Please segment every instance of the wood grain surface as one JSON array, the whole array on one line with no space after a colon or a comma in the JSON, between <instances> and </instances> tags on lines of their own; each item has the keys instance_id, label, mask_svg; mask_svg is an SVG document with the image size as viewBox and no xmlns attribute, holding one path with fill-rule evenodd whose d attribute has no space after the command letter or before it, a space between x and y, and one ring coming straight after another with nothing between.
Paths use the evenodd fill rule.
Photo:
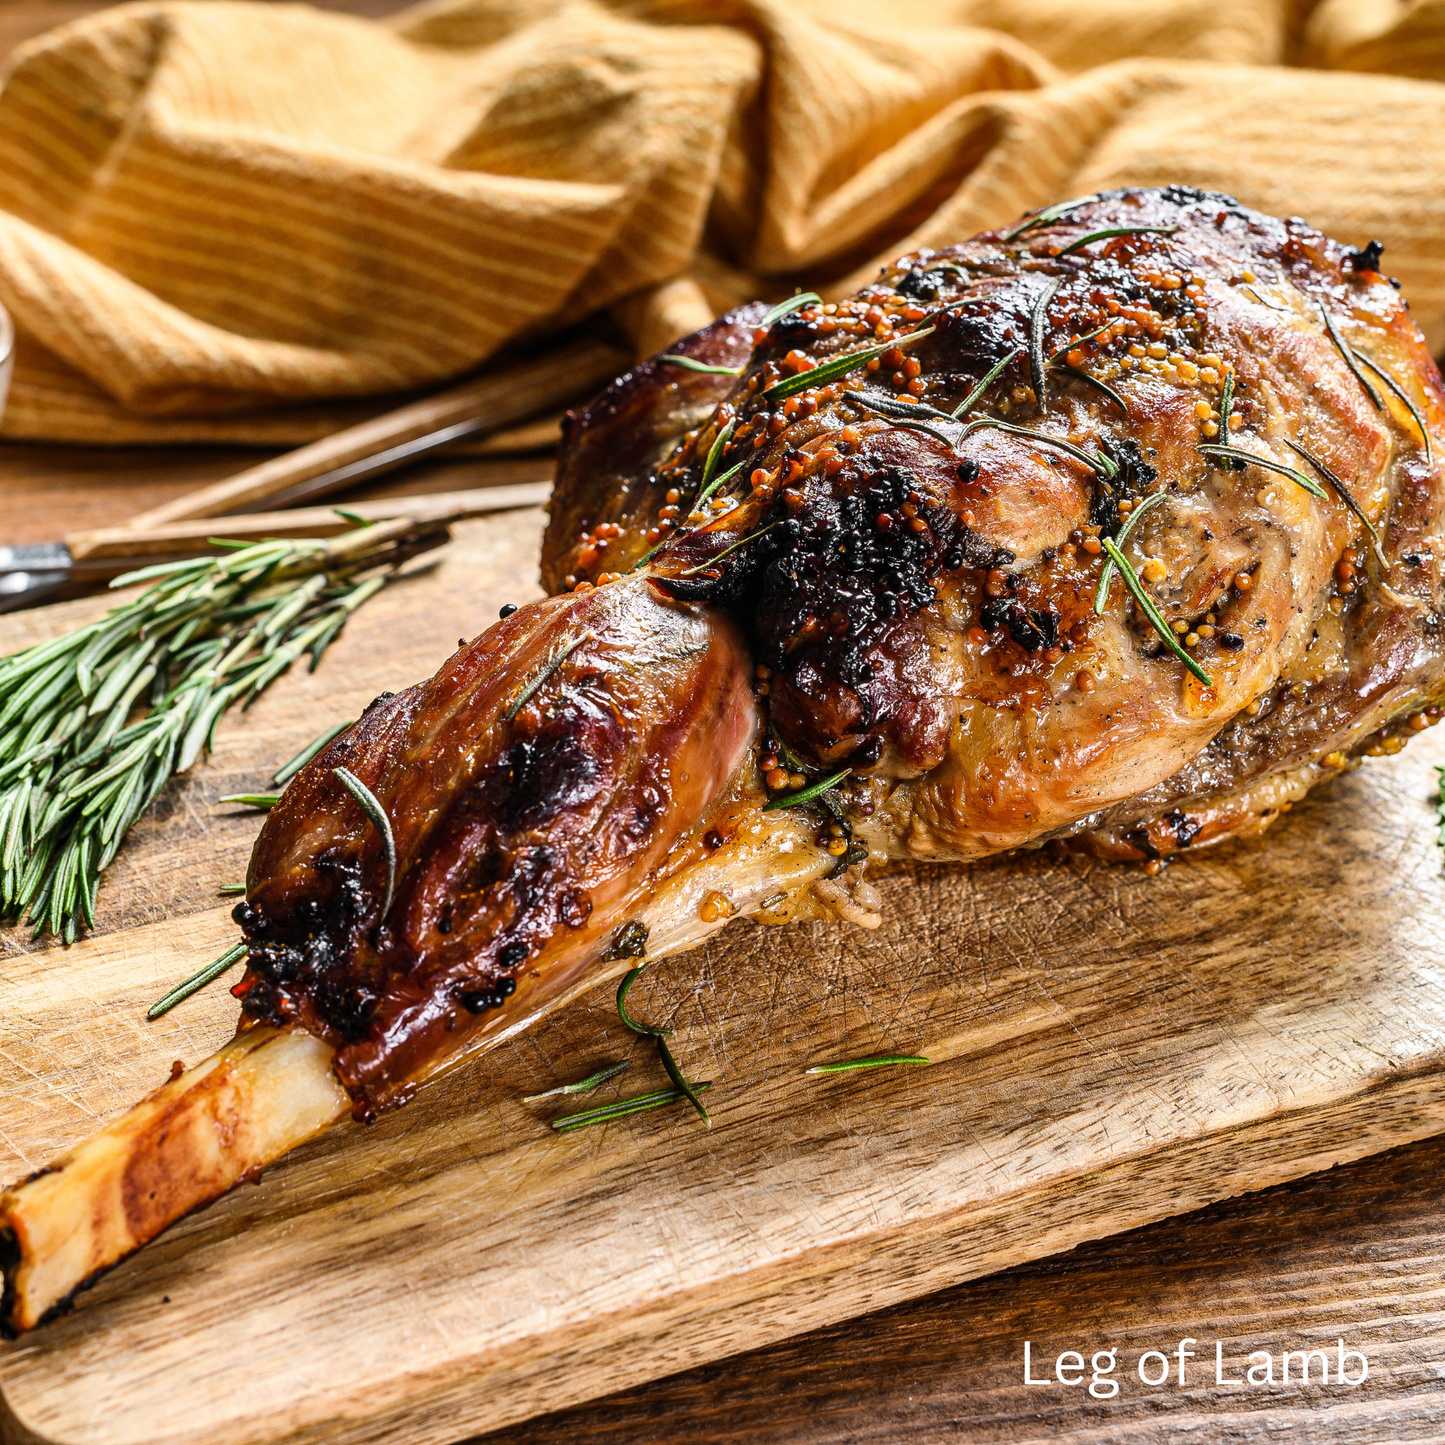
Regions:
<instances>
[{"instance_id":1,"label":"wood grain surface","mask_svg":"<svg viewBox=\"0 0 1445 1445\"><path fill-rule=\"evenodd\" d=\"M522 1095L580 1075L633 1046L602 989L368 1129L343 1126L174 1230L83 1295L76 1313L0 1351L5 1428L18 1441L451 1440L829 1323L1445 1129L1445 891L1430 818L1441 739L1427 733L1400 757L1371 763L1292 812L1265 841L1233 845L1148 878L1139 870L1034 855L966 870L928 869L885 880L886 924L874 935L820 923L767 933L743 922L638 985L637 1012L677 1027L676 1049L694 1077L713 1079L711 1132L678 1111L559 1139ZM0 978L0 1174L20 1175L228 1036L235 1004L217 987L148 1026L144 1006L235 936L213 888L242 874L256 819L215 805L220 793L264 786L270 771L323 725L355 714L376 691L420 678L507 602L535 595L538 513L466 523L443 560L398 584L357 616L317 675L297 674L222 727L213 759L169 788L101 887L98 937L70 950L34 949L12 934ZM806 1078L808 1063L883 1050L923 1051L931 1068ZM3 648L96 610L84 602L4 621ZM617 1094L663 1081L645 1047Z\"/></svg>"},{"instance_id":2,"label":"wood grain surface","mask_svg":"<svg viewBox=\"0 0 1445 1445\"><path fill-rule=\"evenodd\" d=\"M1445 1140L1436 1138L1094 1244L917 1301L487 1436L479 1445L880 1445L937 1441L1157 1445L1199 1440L1244 1445L1377 1445L1386 1441L1440 1441L1445 1428ZM1336 1347L1339 1338L1368 1357L1369 1377L1359 1386L1312 1382L1253 1386L1244 1377L1251 1353ZM1032 1376L1047 1375L1060 1351L1116 1351L1118 1395L1090 1397L1088 1370L1078 1385L1023 1383L1023 1341L1031 1342ZM1145 1350L1174 1351L1186 1337L1198 1341L1181 1389L1175 1363L1167 1385L1152 1388L1139 1381L1136 1361ZM1223 1344L1226 1384L1215 1383L1215 1341Z\"/></svg>"}]
</instances>

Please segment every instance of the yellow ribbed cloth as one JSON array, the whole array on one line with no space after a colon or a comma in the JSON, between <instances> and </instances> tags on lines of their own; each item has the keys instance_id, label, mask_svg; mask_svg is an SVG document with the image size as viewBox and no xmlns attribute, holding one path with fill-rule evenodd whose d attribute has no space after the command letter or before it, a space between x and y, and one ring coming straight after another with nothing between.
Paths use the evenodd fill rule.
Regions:
<instances>
[{"instance_id":1,"label":"yellow ribbed cloth","mask_svg":"<svg viewBox=\"0 0 1445 1445\"><path fill-rule=\"evenodd\" d=\"M63 27L18 50L0 88L0 295L20 330L5 436L94 441L307 440L405 390L441 383L515 341L532 342L597 315L650 351L741 298L847 286L908 246L954 241L1047 201L1121 184L1178 182L1224 190L1261 209L1299 216L1354 244L1377 236L1435 346L1445 344L1445 59L1445 0L972 0L638 0L435 0L381 24L297 5L221 0L137 0Z\"/></svg>"}]
</instances>

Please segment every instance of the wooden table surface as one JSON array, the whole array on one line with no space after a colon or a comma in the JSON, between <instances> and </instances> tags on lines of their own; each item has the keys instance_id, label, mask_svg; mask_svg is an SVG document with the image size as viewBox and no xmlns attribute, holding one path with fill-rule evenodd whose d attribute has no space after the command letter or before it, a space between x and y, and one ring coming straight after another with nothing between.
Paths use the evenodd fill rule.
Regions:
<instances>
[{"instance_id":1,"label":"wooden table surface","mask_svg":"<svg viewBox=\"0 0 1445 1445\"><path fill-rule=\"evenodd\" d=\"M485 1445L703 1445L810 1445L814 1442L1125 1440L1329 1441L1445 1440L1445 1141L1444 1136L1215 1206L769 1348L663 1380L486 1437ZM6 495L0 544L49 540L73 529L109 524L258 459L254 451L123 450L0 445L0 472ZM1367 1356L1370 1376L1360 1386L1278 1383L1280 1353L1315 1347L1338 1338ZM1115 1352L1117 1393L1090 1396L1088 1369L1078 1385L1024 1383L1024 1341L1030 1342L1033 1377L1048 1376L1060 1351ZM460 459L426 462L370 491L445 490L474 484L478 465L536 475L536 460L478 462ZM0 5L0 53L39 30L99 7L87 0L5 0ZM1275 1362L1275 1384L1215 1383L1215 1341L1227 1357L1268 1350ZM1158 1387L1141 1383L1135 1365L1148 1349L1168 1354L1170 1374ZM377 14L398 7L387 0L339 0L335 7ZM1193 1340L1182 1387L1176 1355L1181 1340Z\"/></svg>"}]
</instances>

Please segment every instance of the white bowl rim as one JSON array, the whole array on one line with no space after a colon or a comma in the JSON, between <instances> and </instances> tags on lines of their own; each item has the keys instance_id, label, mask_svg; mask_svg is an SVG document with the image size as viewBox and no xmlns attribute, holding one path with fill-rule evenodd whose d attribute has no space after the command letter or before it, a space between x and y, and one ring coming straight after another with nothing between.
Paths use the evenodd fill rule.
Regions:
<instances>
[{"instance_id":1,"label":"white bowl rim","mask_svg":"<svg viewBox=\"0 0 1445 1445\"><path fill-rule=\"evenodd\" d=\"M0 367L10 360L13 354L15 342L15 330L13 321L8 311L4 306L0 304Z\"/></svg>"}]
</instances>

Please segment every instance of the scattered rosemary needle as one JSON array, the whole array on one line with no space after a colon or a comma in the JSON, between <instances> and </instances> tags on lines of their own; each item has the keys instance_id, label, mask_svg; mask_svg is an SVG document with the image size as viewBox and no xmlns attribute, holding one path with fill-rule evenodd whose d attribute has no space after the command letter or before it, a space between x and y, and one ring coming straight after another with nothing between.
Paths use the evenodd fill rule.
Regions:
<instances>
[{"instance_id":1,"label":"scattered rosemary needle","mask_svg":"<svg viewBox=\"0 0 1445 1445\"><path fill-rule=\"evenodd\" d=\"M772 799L763 805L762 811L768 811L780 808L796 806L812 801L829 792L849 776L851 770L845 768L796 792Z\"/></svg>"},{"instance_id":2,"label":"scattered rosemary needle","mask_svg":"<svg viewBox=\"0 0 1445 1445\"><path fill-rule=\"evenodd\" d=\"M1113 327L1115 323L1112 319L1103 325L1067 343L1047 358L1047 362L1051 365L1056 363L1070 351L1105 332Z\"/></svg>"},{"instance_id":3,"label":"scattered rosemary needle","mask_svg":"<svg viewBox=\"0 0 1445 1445\"><path fill-rule=\"evenodd\" d=\"M218 799L218 803L227 803L241 805L265 812L269 812L280 800L280 794L274 793L266 794L245 794L223 795Z\"/></svg>"},{"instance_id":4,"label":"scattered rosemary needle","mask_svg":"<svg viewBox=\"0 0 1445 1445\"><path fill-rule=\"evenodd\" d=\"M879 1055L817 1065L807 1068L802 1072L809 1075L838 1073L846 1071L897 1065L927 1065L932 1061L922 1056L896 1055Z\"/></svg>"},{"instance_id":5,"label":"scattered rosemary needle","mask_svg":"<svg viewBox=\"0 0 1445 1445\"><path fill-rule=\"evenodd\" d=\"M1126 416L1132 415L1126 400L1115 390L1101 379L1080 368L1062 364L1059 369L1068 375L1098 390L1119 406Z\"/></svg>"},{"instance_id":6,"label":"scattered rosemary needle","mask_svg":"<svg viewBox=\"0 0 1445 1445\"><path fill-rule=\"evenodd\" d=\"M366 784L346 767L333 768L333 774L360 807L381 835L386 861L386 880L379 920L384 921L389 913L394 891L397 857L394 837L389 818L379 800Z\"/></svg>"},{"instance_id":7,"label":"scattered rosemary needle","mask_svg":"<svg viewBox=\"0 0 1445 1445\"><path fill-rule=\"evenodd\" d=\"M113 586L150 583L144 592L85 627L0 660L0 916L27 916L40 937L48 931L71 943L91 923L100 873L112 862L128 830L173 775L187 770L208 746L222 715L236 702L248 703L308 651L313 669L350 615L382 586L399 563L448 539L443 524L402 521L367 525L328 540L280 539L233 547L223 555L157 564L118 578Z\"/></svg>"},{"instance_id":8,"label":"scattered rosemary needle","mask_svg":"<svg viewBox=\"0 0 1445 1445\"><path fill-rule=\"evenodd\" d=\"M1222 385L1219 413L1220 418L1216 445L1223 447L1229 446L1229 429L1231 417L1234 385L1234 367L1227 364ZM1239 470L1237 464L1234 469Z\"/></svg>"},{"instance_id":9,"label":"scattered rosemary needle","mask_svg":"<svg viewBox=\"0 0 1445 1445\"><path fill-rule=\"evenodd\" d=\"M606 1065L584 1078L575 1082L561 1085L545 1091L523 1097L522 1102L531 1103L554 1097L576 1095L591 1093L605 1083L626 1071L631 1065L631 1059L623 1059L614 1063Z\"/></svg>"},{"instance_id":10,"label":"scattered rosemary needle","mask_svg":"<svg viewBox=\"0 0 1445 1445\"><path fill-rule=\"evenodd\" d=\"M1106 228L1089 233L1076 239L1060 250L1059 255L1068 255L1096 241L1129 235L1150 234L1171 234L1181 229L1176 224L1167 226L1130 226Z\"/></svg>"},{"instance_id":11,"label":"scattered rosemary needle","mask_svg":"<svg viewBox=\"0 0 1445 1445\"><path fill-rule=\"evenodd\" d=\"M1023 427L992 417L977 417L968 423L959 439L960 443L976 429L998 429L1014 435L1023 436L1054 447L1073 457L1107 480L1117 475L1118 467L1102 454L1086 452L1066 440L1032 428Z\"/></svg>"},{"instance_id":12,"label":"scattered rosemary needle","mask_svg":"<svg viewBox=\"0 0 1445 1445\"><path fill-rule=\"evenodd\" d=\"M926 326L890 340L833 358L809 370L802 371L776 382L761 393L761 400L769 405L801 391L826 384L849 374L872 359L891 349L912 343L934 333L935 327Z\"/></svg>"},{"instance_id":13,"label":"scattered rosemary needle","mask_svg":"<svg viewBox=\"0 0 1445 1445\"><path fill-rule=\"evenodd\" d=\"M636 1021L628 1013L625 1005L628 992L647 965L645 961L629 971L620 984L617 993L616 1004L619 1017L626 1027L635 1033L654 1040L661 1061L679 1096L687 1099L697 1113L710 1128L710 1117L697 1095L699 1091L686 1080L678 1066L666 1042L673 1030Z\"/></svg>"},{"instance_id":14,"label":"scattered rosemary needle","mask_svg":"<svg viewBox=\"0 0 1445 1445\"><path fill-rule=\"evenodd\" d=\"M247 954L248 946L244 943L237 943L199 971L167 992L147 1009L147 1019L153 1021L213 981Z\"/></svg>"},{"instance_id":15,"label":"scattered rosemary needle","mask_svg":"<svg viewBox=\"0 0 1445 1445\"><path fill-rule=\"evenodd\" d=\"M959 418L974 407L1006 367L1022 353L1023 348L1015 348L994 365L968 394L952 411L953 418Z\"/></svg>"},{"instance_id":16,"label":"scattered rosemary needle","mask_svg":"<svg viewBox=\"0 0 1445 1445\"><path fill-rule=\"evenodd\" d=\"M342 721L325 730L309 743L274 774L272 780L274 785L283 786L342 732L352 725L352 721Z\"/></svg>"},{"instance_id":17,"label":"scattered rosemary needle","mask_svg":"<svg viewBox=\"0 0 1445 1445\"><path fill-rule=\"evenodd\" d=\"M1372 539L1372 549L1382 568L1388 569L1389 563L1383 549L1379 533L1354 496L1352 491L1332 469L1302 446L1286 439L1286 444L1313 467L1336 491L1340 498L1366 529Z\"/></svg>"},{"instance_id":18,"label":"scattered rosemary needle","mask_svg":"<svg viewBox=\"0 0 1445 1445\"><path fill-rule=\"evenodd\" d=\"M680 577L687 577L704 570L720 560L750 543L768 534L779 524L775 522L754 533L750 533L711 557L677 574Z\"/></svg>"},{"instance_id":19,"label":"scattered rosemary needle","mask_svg":"<svg viewBox=\"0 0 1445 1445\"><path fill-rule=\"evenodd\" d=\"M812 292L801 292L773 306L757 324L758 329L766 329L785 316L810 304L821 304L822 298L819 294Z\"/></svg>"},{"instance_id":20,"label":"scattered rosemary needle","mask_svg":"<svg viewBox=\"0 0 1445 1445\"><path fill-rule=\"evenodd\" d=\"M668 354L660 357L659 362L664 365L672 366L703 374L738 376L745 370L746 363L735 366L727 366L704 363L682 354Z\"/></svg>"},{"instance_id":21,"label":"scattered rosemary needle","mask_svg":"<svg viewBox=\"0 0 1445 1445\"><path fill-rule=\"evenodd\" d=\"M1230 460L1243 462L1246 466L1255 465L1288 478L1319 499L1328 501L1328 495L1320 485L1294 468L1240 448L1209 443L1200 443L1198 449L1209 456L1218 455Z\"/></svg>"},{"instance_id":22,"label":"scattered rosemary needle","mask_svg":"<svg viewBox=\"0 0 1445 1445\"><path fill-rule=\"evenodd\" d=\"M584 643L593 639L593 633L589 630L570 641L551 656L548 661L533 679L521 689L505 711L504 716L507 721L512 721L521 709L555 674L576 649Z\"/></svg>"},{"instance_id":23,"label":"scattered rosemary needle","mask_svg":"<svg viewBox=\"0 0 1445 1445\"><path fill-rule=\"evenodd\" d=\"M1033 229L1050 224L1068 211L1093 199L1092 195L1056 203L1041 210L1004 233L1001 239L1005 241L1013 240Z\"/></svg>"},{"instance_id":24,"label":"scattered rosemary needle","mask_svg":"<svg viewBox=\"0 0 1445 1445\"><path fill-rule=\"evenodd\" d=\"M1436 765L1434 770L1437 774L1437 820L1438 824L1437 843L1441 848L1445 850L1445 766Z\"/></svg>"},{"instance_id":25,"label":"scattered rosemary needle","mask_svg":"<svg viewBox=\"0 0 1445 1445\"><path fill-rule=\"evenodd\" d=\"M1371 370L1408 410L1419 430L1422 440L1427 463L1432 462L1432 446L1429 432L1417 408L1403 387L1375 363L1363 354L1356 352L1352 354L1358 362Z\"/></svg>"},{"instance_id":26,"label":"scattered rosemary needle","mask_svg":"<svg viewBox=\"0 0 1445 1445\"><path fill-rule=\"evenodd\" d=\"M560 1117L551 1121L551 1126L557 1133L567 1133L634 1114L682 1102L687 1096L674 1087L656 1091L593 1109ZM691 1086L693 1094L700 1094L711 1088L711 1080Z\"/></svg>"},{"instance_id":27,"label":"scattered rosemary needle","mask_svg":"<svg viewBox=\"0 0 1445 1445\"><path fill-rule=\"evenodd\" d=\"M1043 344L1044 333L1046 329L1048 308L1058 291L1062 281L1062 277L1053 277L1047 283L1036 299L1030 315L1029 343L1028 348L1031 380L1037 404L1042 411L1047 409L1047 382Z\"/></svg>"},{"instance_id":28,"label":"scattered rosemary needle","mask_svg":"<svg viewBox=\"0 0 1445 1445\"><path fill-rule=\"evenodd\" d=\"M1112 538L1101 538L1104 550L1112 560L1138 605L1168 648L1188 669L1197 678L1207 686L1213 687L1211 676L1185 651L1145 590L1135 570Z\"/></svg>"},{"instance_id":29,"label":"scattered rosemary needle","mask_svg":"<svg viewBox=\"0 0 1445 1445\"><path fill-rule=\"evenodd\" d=\"M247 886L245 882L238 882L222 884L218 887L217 892L222 895L243 895L246 891Z\"/></svg>"},{"instance_id":30,"label":"scattered rosemary needle","mask_svg":"<svg viewBox=\"0 0 1445 1445\"><path fill-rule=\"evenodd\" d=\"M1236 288L1250 295L1260 304L1279 312L1288 312L1289 308L1269 301L1253 287L1245 284Z\"/></svg>"},{"instance_id":31,"label":"scattered rosemary needle","mask_svg":"<svg viewBox=\"0 0 1445 1445\"><path fill-rule=\"evenodd\" d=\"M1354 352L1342 338L1328 309L1323 302L1319 302L1319 309L1330 338L1349 369L1363 388L1376 410L1383 410L1383 403L1378 393L1360 369Z\"/></svg>"},{"instance_id":32,"label":"scattered rosemary needle","mask_svg":"<svg viewBox=\"0 0 1445 1445\"><path fill-rule=\"evenodd\" d=\"M1140 520L1152 510L1169 500L1168 493L1160 492L1148 497L1136 507L1113 539L1117 547L1122 548ZM1111 557L1106 557L1094 603L1095 615L1103 615L1109 589L1115 570L1115 565Z\"/></svg>"}]
</instances>

